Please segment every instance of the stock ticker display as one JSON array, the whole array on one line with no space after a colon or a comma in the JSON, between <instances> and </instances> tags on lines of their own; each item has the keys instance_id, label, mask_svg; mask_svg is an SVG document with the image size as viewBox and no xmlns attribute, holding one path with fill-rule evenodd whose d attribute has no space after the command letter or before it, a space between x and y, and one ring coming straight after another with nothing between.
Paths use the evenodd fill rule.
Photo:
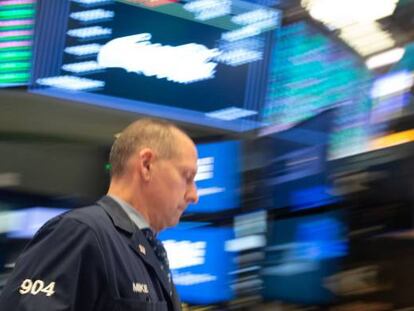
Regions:
<instances>
[{"instance_id":1,"label":"stock ticker display","mask_svg":"<svg viewBox=\"0 0 414 311\"><path fill-rule=\"evenodd\" d=\"M261 131L261 135L267 135L285 130L324 111L335 108L335 125L332 131L328 157L332 159L346 156L364 151L368 137L367 126L371 102L369 94L370 80L370 75L368 71L358 58L336 40L322 32L319 28L304 21L282 27L272 50L266 99L263 109L263 123L267 125Z\"/></svg>"},{"instance_id":2,"label":"stock ticker display","mask_svg":"<svg viewBox=\"0 0 414 311\"><path fill-rule=\"evenodd\" d=\"M59 97L70 98L86 103L235 131L251 130L260 126L260 108L265 92L265 84L259 83L266 75L269 43L272 39L274 29L279 27L280 11L250 2L213 1L199 0L183 4L173 1L95 1L83 0L63 1L39 0L43 8L38 17L36 32L35 62L32 91ZM46 29L56 29L52 35Z\"/></svg>"},{"instance_id":3,"label":"stock ticker display","mask_svg":"<svg viewBox=\"0 0 414 311\"><path fill-rule=\"evenodd\" d=\"M9 0L0 2L0 88L13 86L24 85L29 82L32 57L32 45L36 8L36 0L29 0L17 1Z\"/></svg>"}]
</instances>

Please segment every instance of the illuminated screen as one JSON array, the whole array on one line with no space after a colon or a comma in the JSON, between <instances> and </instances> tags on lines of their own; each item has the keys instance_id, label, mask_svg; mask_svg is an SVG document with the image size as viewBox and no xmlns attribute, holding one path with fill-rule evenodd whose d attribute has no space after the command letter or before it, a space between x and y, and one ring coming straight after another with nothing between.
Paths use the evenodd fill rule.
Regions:
<instances>
[{"instance_id":1,"label":"illuminated screen","mask_svg":"<svg viewBox=\"0 0 414 311\"><path fill-rule=\"evenodd\" d=\"M384 125L388 123L389 124L391 120L396 119L403 115L404 109L410 104L412 96L410 90L414 83L414 79L411 72L407 70L399 70L379 76L373 81L371 92L373 103L371 111L370 120L373 126L372 132L376 132L374 136L380 136L388 131ZM376 123L380 125L375 127Z\"/></svg>"},{"instance_id":2,"label":"illuminated screen","mask_svg":"<svg viewBox=\"0 0 414 311\"><path fill-rule=\"evenodd\" d=\"M264 287L263 296L269 300L278 299L298 303L328 303L335 297L324 285L324 279L339 271L340 265L340 259L347 254L346 229L344 221L344 213L337 211L312 216L298 217L274 221L269 227L266 257L263 271Z\"/></svg>"},{"instance_id":3,"label":"illuminated screen","mask_svg":"<svg viewBox=\"0 0 414 311\"><path fill-rule=\"evenodd\" d=\"M226 251L226 241L234 239L233 229L227 228L197 227L197 224L187 223L181 223L178 227L166 230L159 235L167 251L174 282L180 295L182 301L194 304L209 304L227 301L232 299L234 295L231 285L233 278L230 273L234 271L235 266L234 261L234 253Z\"/></svg>"},{"instance_id":4,"label":"illuminated screen","mask_svg":"<svg viewBox=\"0 0 414 311\"><path fill-rule=\"evenodd\" d=\"M263 122L267 126L261 130L261 135L267 135L289 129L301 122L332 108L336 108L335 125L331 138L328 158L337 158L364 151L367 139L366 125L369 119L370 105L369 83L371 78L369 72L361 60L341 45L338 41L327 35L315 26L304 22L297 22L280 28L278 39L273 44L267 91L263 112Z\"/></svg>"},{"instance_id":5,"label":"illuminated screen","mask_svg":"<svg viewBox=\"0 0 414 311\"><path fill-rule=\"evenodd\" d=\"M198 155L198 170L195 178L199 199L199 203L189 205L186 211L188 213L212 213L240 207L240 164L241 147L240 142L234 141L202 144L197 145Z\"/></svg>"},{"instance_id":6,"label":"illuminated screen","mask_svg":"<svg viewBox=\"0 0 414 311\"><path fill-rule=\"evenodd\" d=\"M43 10L36 27L36 46L33 91L48 95L74 99L87 103L203 125L237 131L248 130L259 126L260 105L263 101L265 84L257 82L266 76L266 46L270 41L274 31L268 31L277 28L280 19L278 11L249 2L238 2L211 0L195 0L182 4L166 0L146 1L117 1L77 0L69 1L40 0ZM44 33L49 28L56 29L56 34Z\"/></svg>"},{"instance_id":7,"label":"illuminated screen","mask_svg":"<svg viewBox=\"0 0 414 311\"><path fill-rule=\"evenodd\" d=\"M330 179L330 167L327 163L327 155L332 129L333 117L336 111L327 111L302 123L289 130L269 136L268 143L266 147L268 159L267 164L264 169L264 192L269 199L270 204L269 208L284 208L288 207L290 211L294 211L325 206L337 202L341 199L334 195Z\"/></svg>"},{"instance_id":8,"label":"illuminated screen","mask_svg":"<svg viewBox=\"0 0 414 311\"><path fill-rule=\"evenodd\" d=\"M28 83L30 76L32 53L32 42L36 4L36 0L4 0L0 2L0 87L7 87L11 86L24 85Z\"/></svg>"}]
</instances>

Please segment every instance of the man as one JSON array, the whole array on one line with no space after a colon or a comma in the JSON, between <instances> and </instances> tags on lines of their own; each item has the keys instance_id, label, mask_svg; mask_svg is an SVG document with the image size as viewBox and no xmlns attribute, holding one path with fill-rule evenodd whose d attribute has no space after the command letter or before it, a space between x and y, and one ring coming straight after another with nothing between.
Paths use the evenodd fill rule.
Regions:
<instances>
[{"instance_id":1,"label":"man","mask_svg":"<svg viewBox=\"0 0 414 311\"><path fill-rule=\"evenodd\" d=\"M121 311L144 310L180 310L180 305L175 288L172 282L164 249L153 234L177 224L181 215L189 203L196 203L198 199L194 180L197 167L197 153L194 143L185 133L169 123L150 119L141 119L127 127L115 141L110 152L111 178L108 194L93 206L73 210L51 220L42 227L19 258L13 272L0 297L0 310L9 311L86 311L117 310Z\"/></svg>"}]
</instances>

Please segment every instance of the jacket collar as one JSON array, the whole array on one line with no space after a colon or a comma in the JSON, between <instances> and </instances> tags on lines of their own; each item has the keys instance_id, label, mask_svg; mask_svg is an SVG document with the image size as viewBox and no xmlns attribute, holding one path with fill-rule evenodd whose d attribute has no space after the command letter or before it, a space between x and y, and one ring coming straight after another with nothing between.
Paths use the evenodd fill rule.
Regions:
<instances>
[{"instance_id":1,"label":"jacket collar","mask_svg":"<svg viewBox=\"0 0 414 311\"><path fill-rule=\"evenodd\" d=\"M122 208L115 200L108 196L104 196L96 203L101 206L102 206L111 219L115 226L116 227L131 234L130 243L129 241L130 247L134 250L136 254L142 258L145 263L151 267L157 276L164 290L166 298L172 305L174 310L181 310L178 296L175 287L171 284L169 284L167 276L165 272L161 270L155 254L142 232L136 227Z\"/></svg>"},{"instance_id":2,"label":"jacket collar","mask_svg":"<svg viewBox=\"0 0 414 311\"><path fill-rule=\"evenodd\" d=\"M133 234L137 229L136 227L128 216L115 200L108 196L103 196L97 203L104 208L106 212L110 217L116 227L131 234Z\"/></svg>"}]
</instances>

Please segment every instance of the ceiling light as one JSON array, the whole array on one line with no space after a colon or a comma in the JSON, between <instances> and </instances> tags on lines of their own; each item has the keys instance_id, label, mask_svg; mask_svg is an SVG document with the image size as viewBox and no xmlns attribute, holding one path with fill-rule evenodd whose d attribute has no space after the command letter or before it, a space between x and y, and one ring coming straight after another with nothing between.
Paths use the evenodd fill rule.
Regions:
<instances>
[{"instance_id":1,"label":"ceiling light","mask_svg":"<svg viewBox=\"0 0 414 311\"><path fill-rule=\"evenodd\" d=\"M375 55L371 57L366 61L366 65L369 69L373 69L381 67L395 63L402 59L403 56L405 52L405 48L395 48L379 54Z\"/></svg>"},{"instance_id":2,"label":"ceiling light","mask_svg":"<svg viewBox=\"0 0 414 311\"><path fill-rule=\"evenodd\" d=\"M375 21L382 18L392 15L396 8L398 0L302 0L302 7L309 11L310 15L314 18L328 25L332 28L341 28L347 25L354 23Z\"/></svg>"}]
</instances>

